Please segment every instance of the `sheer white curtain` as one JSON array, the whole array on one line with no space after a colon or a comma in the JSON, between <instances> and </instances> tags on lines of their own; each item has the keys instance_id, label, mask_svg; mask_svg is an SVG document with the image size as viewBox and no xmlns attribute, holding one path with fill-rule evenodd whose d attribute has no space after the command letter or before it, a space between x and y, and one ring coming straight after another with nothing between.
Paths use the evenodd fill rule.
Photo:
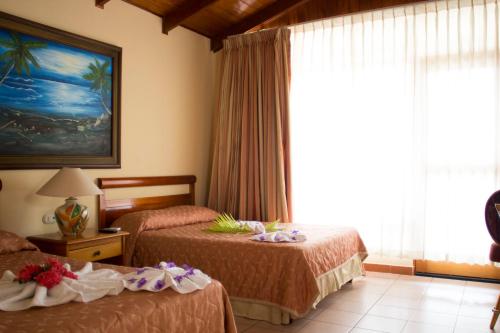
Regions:
<instances>
[{"instance_id":1,"label":"sheer white curtain","mask_svg":"<svg viewBox=\"0 0 500 333\"><path fill-rule=\"evenodd\" d=\"M499 86L500 80L499 25L499 4L494 0L472 1L430 1L421 4L336 18L293 27L292 34L291 132L294 222L351 225L358 228L372 255L477 263L486 263L491 241L484 222L484 205L489 195L499 187L500 140Z\"/></svg>"}]
</instances>

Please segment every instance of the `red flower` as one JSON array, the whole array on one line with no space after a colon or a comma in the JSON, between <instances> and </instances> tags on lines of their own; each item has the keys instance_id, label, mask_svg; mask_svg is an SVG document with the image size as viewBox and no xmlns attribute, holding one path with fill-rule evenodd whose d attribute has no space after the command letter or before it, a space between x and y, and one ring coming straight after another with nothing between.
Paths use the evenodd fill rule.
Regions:
<instances>
[{"instance_id":1,"label":"red flower","mask_svg":"<svg viewBox=\"0 0 500 333\"><path fill-rule=\"evenodd\" d=\"M47 263L49 267L49 271L50 270L63 274L66 270L62 264L61 262L54 258L48 258Z\"/></svg>"},{"instance_id":2,"label":"red flower","mask_svg":"<svg viewBox=\"0 0 500 333\"><path fill-rule=\"evenodd\" d=\"M64 267L62 263L57 260L53 258L48 258L46 264L38 265L30 264L24 267L18 274L17 279L20 283L24 283L32 281L35 281L39 284L48 288L49 289L58 284L62 281L63 277L74 279L78 279L78 276Z\"/></svg>"},{"instance_id":3,"label":"red flower","mask_svg":"<svg viewBox=\"0 0 500 333\"><path fill-rule=\"evenodd\" d=\"M42 268L39 265L29 264L19 271L17 278L17 280L23 283L29 282L33 280L33 278L41 272L42 272Z\"/></svg>"},{"instance_id":4,"label":"red flower","mask_svg":"<svg viewBox=\"0 0 500 333\"><path fill-rule=\"evenodd\" d=\"M62 279L62 275L59 273L53 270L47 270L49 271L42 272L37 275L34 279L41 285L44 286L49 289L60 283Z\"/></svg>"}]
</instances>

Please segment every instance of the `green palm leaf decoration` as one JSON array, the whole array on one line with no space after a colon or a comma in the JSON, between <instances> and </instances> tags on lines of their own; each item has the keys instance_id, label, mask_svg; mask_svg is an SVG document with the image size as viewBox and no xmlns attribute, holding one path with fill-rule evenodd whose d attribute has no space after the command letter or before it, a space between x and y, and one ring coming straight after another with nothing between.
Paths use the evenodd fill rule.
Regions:
<instances>
[{"instance_id":1,"label":"green palm leaf decoration","mask_svg":"<svg viewBox=\"0 0 500 333\"><path fill-rule=\"evenodd\" d=\"M231 214L223 213L216 218L213 225L210 226L207 230L211 232L226 233L248 233L252 231L249 228L245 226L244 227L240 226Z\"/></svg>"},{"instance_id":2,"label":"green palm leaf decoration","mask_svg":"<svg viewBox=\"0 0 500 333\"><path fill-rule=\"evenodd\" d=\"M253 231L246 225L242 226L237 223L238 222L232 215L227 213L223 213L216 218L214 222L206 231L221 233L250 233ZM265 224L265 228L266 232L272 232L280 230L277 226L279 222L279 219L271 223Z\"/></svg>"}]
</instances>

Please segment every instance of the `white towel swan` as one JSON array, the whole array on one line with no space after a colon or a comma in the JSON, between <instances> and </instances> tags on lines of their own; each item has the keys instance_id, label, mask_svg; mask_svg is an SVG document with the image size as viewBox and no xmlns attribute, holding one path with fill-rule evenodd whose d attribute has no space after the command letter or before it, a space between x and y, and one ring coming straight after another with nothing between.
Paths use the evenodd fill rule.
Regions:
<instances>
[{"instance_id":1,"label":"white towel swan","mask_svg":"<svg viewBox=\"0 0 500 333\"><path fill-rule=\"evenodd\" d=\"M177 292L185 294L204 288L211 283L211 278L199 270L188 266L178 267L171 263L161 262L158 266L141 268L125 275L110 269L92 270L92 263L86 263L83 268L75 273L79 279L63 277L60 283L49 289L33 281L25 283L19 283L16 279L16 275L9 270L5 271L0 281L0 310L7 311L15 311L27 309L34 306L49 307L74 301L79 302L90 302L108 295L118 295L126 288L132 291L138 291L143 290L157 292L170 287ZM69 265L65 264L65 269L70 270Z\"/></svg>"}]
</instances>

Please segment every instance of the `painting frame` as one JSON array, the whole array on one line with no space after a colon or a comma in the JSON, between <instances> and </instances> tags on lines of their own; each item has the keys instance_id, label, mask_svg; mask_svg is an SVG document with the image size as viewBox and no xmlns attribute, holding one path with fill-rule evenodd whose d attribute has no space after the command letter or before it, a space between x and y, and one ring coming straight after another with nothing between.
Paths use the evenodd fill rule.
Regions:
<instances>
[{"instance_id":1,"label":"painting frame","mask_svg":"<svg viewBox=\"0 0 500 333\"><path fill-rule=\"evenodd\" d=\"M8 14L0 11L0 28L56 43L73 48L105 56L111 58L112 70L111 75L111 103L109 120L111 124L110 137L110 154L105 156L84 154L78 155L35 154L17 155L6 155L0 154L0 169L51 169L65 167L74 167L100 169L111 168L121 168L121 92L122 48L79 35L58 29Z\"/></svg>"}]
</instances>

